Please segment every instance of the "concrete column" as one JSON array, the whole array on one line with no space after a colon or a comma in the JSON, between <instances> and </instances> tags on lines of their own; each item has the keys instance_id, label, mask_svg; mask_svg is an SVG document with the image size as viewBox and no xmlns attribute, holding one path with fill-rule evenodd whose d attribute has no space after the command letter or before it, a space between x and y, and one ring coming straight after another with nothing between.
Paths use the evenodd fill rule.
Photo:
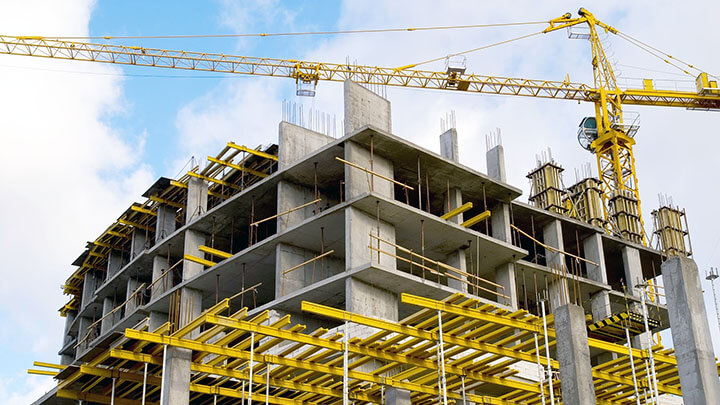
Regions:
<instances>
[{"instance_id":1,"label":"concrete column","mask_svg":"<svg viewBox=\"0 0 720 405\"><path fill-rule=\"evenodd\" d=\"M81 302L81 309L84 309L88 304L92 302L94 295L96 289L100 281L99 275L94 271L90 271L85 274L83 281L83 288Z\"/></svg>"},{"instance_id":2,"label":"concrete column","mask_svg":"<svg viewBox=\"0 0 720 405\"><path fill-rule=\"evenodd\" d=\"M598 263L598 267L586 262L587 275L589 279L608 285L607 274L603 249L602 237L600 233L595 233L583 240L583 247L586 259ZM591 301L593 320L595 323L612 315L610 304L609 291L601 291L592 296Z\"/></svg>"},{"instance_id":3,"label":"concrete column","mask_svg":"<svg viewBox=\"0 0 720 405\"><path fill-rule=\"evenodd\" d=\"M286 169L322 147L334 141L332 137L283 121L279 125L278 148L278 166L279 170Z\"/></svg>"},{"instance_id":4,"label":"concrete column","mask_svg":"<svg viewBox=\"0 0 720 405\"><path fill-rule=\"evenodd\" d=\"M157 329L168 321L168 314L160 312L154 311L150 311L149 316L148 329L151 333Z\"/></svg>"},{"instance_id":5,"label":"concrete column","mask_svg":"<svg viewBox=\"0 0 720 405\"><path fill-rule=\"evenodd\" d=\"M88 332L88 327L93 323L92 319L85 317L81 317L78 321L78 332L77 341L78 343L84 339ZM76 360L82 352L85 351L86 347L85 345L81 345L76 347L75 354Z\"/></svg>"},{"instance_id":6,"label":"concrete column","mask_svg":"<svg viewBox=\"0 0 720 405\"><path fill-rule=\"evenodd\" d=\"M206 235L196 230L189 229L185 231L184 246L184 253L198 257L204 257L204 253L199 250L199 246L206 244ZM187 280L204 271L204 266L198 263L183 259L183 280Z\"/></svg>"},{"instance_id":7,"label":"concrete column","mask_svg":"<svg viewBox=\"0 0 720 405\"><path fill-rule=\"evenodd\" d=\"M488 176L503 183L507 182L505 166L504 155L504 150L502 145L498 145L486 152L486 163Z\"/></svg>"},{"instance_id":8,"label":"concrete column","mask_svg":"<svg viewBox=\"0 0 720 405\"><path fill-rule=\"evenodd\" d=\"M638 300L643 290L634 286L644 282L639 251L635 248L627 246L623 246L622 251L624 278L628 295ZM633 346L637 348L644 349L648 349L648 337L646 332L633 337ZM637 302L630 302L629 309L632 311L642 315L642 305Z\"/></svg>"},{"instance_id":9,"label":"concrete column","mask_svg":"<svg viewBox=\"0 0 720 405\"><path fill-rule=\"evenodd\" d=\"M569 302L569 286L567 280L561 279L550 283L549 290L551 309L553 311L565 303ZM564 251L564 243L562 233L562 223L558 220L554 220L543 228L543 237L544 243L561 251ZM551 250L545 249L545 254L547 266L553 268L555 272L564 270L565 263L563 254Z\"/></svg>"},{"instance_id":10,"label":"concrete column","mask_svg":"<svg viewBox=\"0 0 720 405\"><path fill-rule=\"evenodd\" d=\"M108 255L107 264L107 279L111 278L121 270L123 266L123 259L121 251L111 250ZM140 248L144 250L144 247Z\"/></svg>"},{"instance_id":11,"label":"concrete column","mask_svg":"<svg viewBox=\"0 0 720 405\"><path fill-rule=\"evenodd\" d=\"M585 319L583 308L574 304L568 304L553 308L556 336L556 349L559 363L563 405L591 405L596 403Z\"/></svg>"},{"instance_id":12,"label":"concrete column","mask_svg":"<svg viewBox=\"0 0 720 405\"><path fill-rule=\"evenodd\" d=\"M163 204L158 207L157 214L155 241L157 243L164 239L174 232L176 228L176 216L177 208Z\"/></svg>"},{"instance_id":13,"label":"concrete column","mask_svg":"<svg viewBox=\"0 0 720 405\"><path fill-rule=\"evenodd\" d=\"M277 213L284 212L314 200L314 189L302 186L284 180L280 180L277 185ZM280 233L300 223L306 219L314 215L315 203L302 209L297 210L277 218L277 232Z\"/></svg>"},{"instance_id":14,"label":"concrete column","mask_svg":"<svg viewBox=\"0 0 720 405\"><path fill-rule=\"evenodd\" d=\"M678 369L684 404L689 405L712 404L720 403L720 382L718 375L701 284L696 263L692 259L677 257L671 257L660 266L665 284L665 290L674 349L678 364Z\"/></svg>"},{"instance_id":15,"label":"concrete column","mask_svg":"<svg viewBox=\"0 0 720 405\"><path fill-rule=\"evenodd\" d=\"M389 133L392 131L391 124L391 106L390 102L362 86L347 79L344 83L344 131L346 135L367 126L371 126Z\"/></svg>"},{"instance_id":16,"label":"concrete column","mask_svg":"<svg viewBox=\"0 0 720 405\"><path fill-rule=\"evenodd\" d=\"M188 193L186 207L186 223L189 223L203 215L207 212L208 190L208 184L200 178L190 177L188 184Z\"/></svg>"},{"instance_id":17,"label":"concrete column","mask_svg":"<svg viewBox=\"0 0 720 405\"><path fill-rule=\"evenodd\" d=\"M388 388L385 393L385 405L411 405L411 396L409 391L399 389L395 388Z\"/></svg>"},{"instance_id":18,"label":"concrete column","mask_svg":"<svg viewBox=\"0 0 720 405\"><path fill-rule=\"evenodd\" d=\"M141 284L138 280L133 278L129 278L127 283L126 294L126 300L130 298L136 291ZM125 310L125 316L129 315L132 312L138 307L138 300L142 297L137 297L127 302Z\"/></svg>"},{"instance_id":19,"label":"concrete column","mask_svg":"<svg viewBox=\"0 0 720 405\"><path fill-rule=\"evenodd\" d=\"M500 266L495 269L495 282L504 287L496 290L502 294L509 297L509 299L498 297L498 301L516 309L518 308L519 298L515 274L514 262L509 262ZM509 204L501 203L491 212L491 233L493 237L508 243L512 243L510 223L510 209Z\"/></svg>"},{"instance_id":20,"label":"concrete column","mask_svg":"<svg viewBox=\"0 0 720 405\"><path fill-rule=\"evenodd\" d=\"M157 281L165 272L169 268L168 264L168 260L166 257L158 256L154 256L153 259L152 282L154 283L151 289L151 302L159 297L172 286L172 275L167 273L161 281Z\"/></svg>"},{"instance_id":21,"label":"concrete column","mask_svg":"<svg viewBox=\"0 0 720 405\"><path fill-rule=\"evenodd\" d=\"M368 247L371 242L370 234L377 235L377 229L378 223L376 218L354 207L348 207L345 211L345 240L346 270L350 270L359 267L372 265L378 267L388 267L392 269L396 269L396 259L386 254L380 254L378 262L378 254L375 250L371 253ZM390 242L395 243L395 227L384 221L380 220L380 238ZM383 251L395 254L395 248L384 243L380 243ZM373 246L377 247L377 240L372 239Z\"/></svg>"},{"instance_id":22,"label":"concrete column","mask_svg":"<svg viewBox=\"0 0 720 405\"><path fill-rule=\"evenodd\" d=\"M449 191L449 196L445 195L444 212L446 213L462 205L463 203L461 189L452 187ZM447 256L446 263L461 270L467 272L467 266L465 249L459 249ZM462 292L467 292L468 288L467 284L461 281L450 278L449 277L447 282L448 286ZM459 215L449 219L448 222L459 224L463 222L463 214L459 214Z\"/></svg>"},{"instance_id":23,"label":"concrete column","mask_svg":"<svg viewBox=\"0 0 720 405\"><path fill-rule=\"evenodd\" d=\"M105 297L103 303L103 317L105 317L101 322L101 334L105 333L111 329L115 322L115 314L109 316L105 316L110 313L115 307L114 301L112 297Z\"/></svg>"},{"instance_id":24,"label":"concrete column","mask_svg":"<svg viewBox=\"0 0 720 405\"><path fill-rule=\"evenodd\" d=\"M132 233L131 242L130 260L132 260L144 251L146 242L145 231L138 229L134 229Z\"/></svg>"},{"instance_id":25,"label":"concrete column","mask_svg":"<svg viewBox=\"0 0 720 405\"><path fill-rule=\"evenodd\" d=\"M394 199L394 185L390 182L375 176L370 175L363 171L345 164L344 172L345 184L345 200L349 200L359 195L372 192L387 198ZM372 171L390 178L394 178L393 162L380 156L375 151L372 166L370 160L370 150L354 142L349 141L345 143L344 154L344 159L358 165L369 169L372 167Z\"/></svg>"},{"instance_id":26,"label":"concrete column","mask_svg":"<svg viewBox=\"0 0 720 405\"><path fill-rule=\"evenodd\" d=\"M371 285L360 280L351 277L346 279L345 287L346 291L346 311L352 312L362 315L393 321L398 321L398 297L394 293L382 289L377 286Z\"/></svg>"},{"instance_id":27,"label":"concrete column","mask_svg":"<svg viewBox=\"0 0 720 405\"><path fill-rule=\"evenodd\" d=\"M167 346L164 353L160 405L189 405L190 368L192 359L192 351L188 349Z\"/></svg>"},{"instance_id":28,"label":"concrete column","mask_svg":"<svg viewBox=\"0 0 720 405\"><path fill-rule=\"evenodd\" d=\"M457 137L457 131L455 128L451 128L440 135L440 144L441 156L456 163L459 162L459 149Z\"/></svg>"},{"instance_id":29,"label":"concrete column","mask_svg":"<svg viewBox=\"0 0 720 405\"><path fill-rule=\"evenodd\" d=\"M309 275L305 273L312 272L312 264L295 270L286 274L282 274L287 270L315 256L305 249L285 244L279 243L276 247L276 275L275 296L280 297L291 293L301 289L309 284L307 280L313 276Z\"/></svg>"},{"instance_id":30,"label":"concrete column","mask_svg":"<svg viewBox=\"0 0 720 405\"><path fill-rule=\"evenodd\" d=\"M180 320L178 327L181 327L195 319L202 311L202 291L186 288L181 288ZM203 257L204 253L200 252L198 247L205 244L206 240L205 234L194 230L189 229L185 232L184 247L184 253L199 257ZM204 266L198 263L192 262L188 260L184 260L182 278L185 281L190 279L204 271ZM191 339L200 332L196 330L186 336Z\"/></svg>"}]
</instances>

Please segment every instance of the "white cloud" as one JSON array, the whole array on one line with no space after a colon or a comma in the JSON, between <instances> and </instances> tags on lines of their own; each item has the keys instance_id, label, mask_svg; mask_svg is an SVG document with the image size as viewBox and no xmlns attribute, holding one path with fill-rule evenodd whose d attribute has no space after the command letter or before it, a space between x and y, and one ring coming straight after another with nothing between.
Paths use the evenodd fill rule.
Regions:
<instances>
[{"instance_id":1,"label":"white cloud","mask_svg":"<svg viewBox=\"0 0 720 405\"><path fill-rule=\"evenodd\" d=\"M60 287L73 269L70 264L84 248L84 242L99 234L153 179L151 168L139 164L144 144L143 134L128 141L106 123L106 118L125 112L120 68L98 64L84 64L0 55L0 82L2 86L0 133L2 140L0 155L4 168L0 173L0 187L3 199L0 215L0 245L3 261L0 289L0 320L5 326L0 335L7 358L0 370L2 398L11 403L28 403L29 398L48 388L48 378L26 377L25 370L33 360L56 362L64 322L56 310L70 298L61 294ZM35 1L3 4L0 22L5 33L43 35L87 35L89 19L94 3L90 1L69 2ZM17 364L21 359L28 364Z\"/></svg>"}]
</instances>

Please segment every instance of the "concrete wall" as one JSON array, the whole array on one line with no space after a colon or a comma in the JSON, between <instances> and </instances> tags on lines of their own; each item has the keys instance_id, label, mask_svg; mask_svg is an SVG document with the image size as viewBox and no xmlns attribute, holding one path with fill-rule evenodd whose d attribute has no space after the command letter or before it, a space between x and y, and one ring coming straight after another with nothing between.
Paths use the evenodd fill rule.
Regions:
<instances>
[{"instance_id":1,"label":"concrete wall","mask_svg":"<svg viewBox=\"0 0 720 405\"><path fill-rule=\"evenodd\" d=\"M304 157L319 149L325 145L332 142L334 138L325 135L287 122L281 122L279 125L278 148L278 166L280 171L290 166L299 161Z\"/></svg>"},{"instance_id":2,"label":"concrete wall","mask_svg":"<svg viewBox=\"0 0 720 405\"><path fill-rule=\"evenodd\" d=\"M379 195L394 199L394 186L391 182L369 174L359 169L345 165L344 173L345 177L345 200L349 200L358 195L370 192L372 190ZM370 151L362 146L354 142L349 141L345 143L344 159L367 169L371 169L370 158ZM372 171L390 178L394 178L393 163L389 160L380 156L375 153L373 157Z\"/></svg>"},{"instance_id":3,"label":"concrete wall","mask_svg":"<svg viewBox=\"0 0 720 405\"><path fill-rule=\"evenodd\" d=\"M125 263L124 263L121 251L111 250L108 255L107 262L107 279L110 279L122 269Z\"/></svg>"},{"instance_id":4,"label":"concrete wall","mask_svg":"<svg viewBox=\"0 0 720 405\"><path fill-rule=\"evenodd\" d=\"M147 240L146 241L145 231L138 229L134 229L132 233L131 240L130 261L142 253L145 249Z\"/></svg>"},{"instance_id":5,"label":"concrete wall","mask_svg":"<svg viewBox=\"0 0 720 405\"><path fill-rule=\"evenodd\" d=\"M345 211L345 239L346 269L352 269L372 264L374 266L384 266L392 269L396 269L396 259L386 254L381 254L378 263L378 254L375 250L371 253L369 248L371 241L370 233L377 235L377 218L370 215L365 212L353 207L348 207ZM390 242L395 243L395 228L390 224L381 220L380 223L380 238ZM395 248L384 243L381 243L381 250L395 254ZM376 239L373 246L377 246Z\"/></svg>"},{"instance_id":6,"label":"concrete wall","mask_svg":"<svg viewBox=\"0 0 720 405\"><path fill-rule=\"evenodd\" d=\"M167 237L175 231L176 227L176 215L177 209L163 204L158 207L157 213L156 228L155 239L156 243Z\"/></svg>"},{"instance_id":7,"label":"concrete wall","mask_svg":"<svg viewBox=\"0 0 720 405\"><path fill-rule=\"evenodd\" d=\"M370 285L360 280L351 277L346 279L345 290L346 288L346 311L377 318L393 321L398 321L398 296L391 292L382 289L377 286Z\"/></svg>"},{"instance_id":8,"label":"concrete wall","mask_svg":"<svg viewBox=\"0 0 720 405\"><path fill-rule=\"evenodd\" d=\"M344 83L344 117L345 135L349 134L365 126L369 125L390 133L392 131L391 122L391 106L390 102L362 86L347 79Z\"/></svg>"},{"instance_id":9,"label":"concrete wall","mask_svg":"<svg viewBox=\"0 0 720 405\"><path fill-rule=\"evenodd\" d=\"M83 288L80 308L83 309L90 303L92 302L94 295L96 289L100 282L99 275L94 272L94 271L90 271L85 274L83 281Z\"/></svg>"},{"instance_id":10,"label":"concrete wall","mask_svg":"<svg viewBox=\"0 0 720 405\"><path fill-rule=\"evenodd\" d=\"M455 162L459 162L459 149L457 137L457 131L455 128L451 128L440 135L440 146L441 156L447 159Z\"/></svg>"},{"instance_id":11,"label":"concrete wall","mask_svg":"<svg viewBox=\"0 0 720 405\"><path fill-rule=\"evenodd\" d=\"M282 180L278 182L277 205L277 213L282 213L315 200L315 191L313 186L305 186ZM310 205L303 208L281 216L277 218L277 232L280 233L290 228L315 215L317 211L329 205L334 205L338 203L337 198L330 197L318 188L318 198L323 199L319 203Z\"/></svg>"},{"instance_id":12,"label":"concrete wall","mask_svg":"<svg viewBox=\"0 0 720 405\"><path fill-rule=\"evenodd\" d=\"M344 261L339 259L328 256L290 272L291 273L283 274L285 271L306 261L320 254L320 251L312 251L295 246L279 243L276 247L276 257L275 298L286 295L310 285L313 283L344 271Z\"/></svg>"}]
</instances>

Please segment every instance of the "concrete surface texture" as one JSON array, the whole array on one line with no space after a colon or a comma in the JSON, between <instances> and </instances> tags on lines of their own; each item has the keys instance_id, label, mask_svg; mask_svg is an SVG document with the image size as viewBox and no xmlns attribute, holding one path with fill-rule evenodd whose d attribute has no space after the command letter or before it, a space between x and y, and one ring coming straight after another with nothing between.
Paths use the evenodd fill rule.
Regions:
<instances>
[{"instance_id":1,"label":"concrete surface texture","mask_svg":"<svg viewBox=\"0 0 720 405\"><path fill-rule=\"evenodd\" d=\"M586 325L585 320L585 314L583 308L574 304L566 304L554 309L553 313L556 333L556 344L557 356L560 367L560 374L563 404L570 405L591 405L596 403Z\"/></svg>"}]
</instances>

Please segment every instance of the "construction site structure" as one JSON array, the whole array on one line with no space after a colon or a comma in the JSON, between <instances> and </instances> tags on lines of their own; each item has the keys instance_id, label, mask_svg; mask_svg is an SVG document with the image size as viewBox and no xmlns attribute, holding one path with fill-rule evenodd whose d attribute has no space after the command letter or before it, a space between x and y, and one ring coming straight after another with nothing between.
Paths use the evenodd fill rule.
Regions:
<instances>
[{"instance_id":1,"label":"construction site structure","mask_svg":"<svg viewBox=\"0 0 720 405\"><path fill-rule=\"evenodd\" d=\"M253 149L233 142L177 179L160 178L149 189L81 253L63 289L72 299L60 310L67 323L62 333L61 364L38 362L31 372L55 376L59 386L34 403L38 405L87 403L167 405L253 403L292 404L466 404L649 404L682 396L685 405L719 403L720 383L695 261L683 256L666 257L664 252L607 233L601 227L517 200L522 190L507 184L503 146L497 140L486 153L487 173L460 164L457 128L450 128L440 135L440 155L392 134L390 102L355 82L344 82L344 135L338 139L286 122L279 123L277 144ZM673 349L652 342L652 334L671 328Z\"/></svg>"}]
</instances>

